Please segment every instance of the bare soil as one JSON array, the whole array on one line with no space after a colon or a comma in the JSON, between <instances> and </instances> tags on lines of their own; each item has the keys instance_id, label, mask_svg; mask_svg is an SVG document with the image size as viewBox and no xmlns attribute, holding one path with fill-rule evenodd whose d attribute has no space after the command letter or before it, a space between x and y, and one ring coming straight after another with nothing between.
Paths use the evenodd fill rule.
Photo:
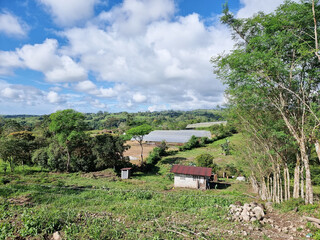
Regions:
<instances>
[{"instance_id":1,"label":"bare soil","mask_svg":"<svg viewBox=\"0 0 320 240\"><path fill-rule=\"evenodd\" d=\"M126 151L124 152L124 156L129 156L127 157L135 158L135 160L130 160L130 162L137 165L141 163L141 147L137 141L128 141L125 143L131 147ZM157 146L155 145L143 143L143 157L145 161L149 154L153 149L153 148Z\"/></svg>"}]
</instances>

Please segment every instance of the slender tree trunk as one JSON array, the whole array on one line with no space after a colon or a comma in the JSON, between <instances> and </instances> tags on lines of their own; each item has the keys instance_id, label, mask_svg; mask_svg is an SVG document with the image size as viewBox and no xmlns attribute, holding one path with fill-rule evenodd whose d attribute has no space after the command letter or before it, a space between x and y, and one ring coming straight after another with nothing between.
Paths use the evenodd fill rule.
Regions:
<instances>
[{"instance_id":1,"label":"slender tree trunk","mask_svg":"<svg viewBox=\"0 0 320 240\"><path fill-rule=\"evenodd\" d=\"M288 187L287 182L287 175L286 168L283 169L284 184L284 198L286 202L288 199L288 194L287 185Z\"/></svg>"},{"instance_id":2,"label":"slender tree trunk","mask_svg":"<svg viewBox=\"0 0 320 240\"><path fill-rule=\"evenodd\" d=\"M300 185L301 191L301 198L305 199L303 198L305 198L304 191L304 166L302 165L300 174L301 178L301 187Z\"/></svg>"},{"instance_id":3,"label":"slender tree trunk","mask_svg":"<svg viewBox=\"0 0 320 240\"><path fill-rule=\"evenodd\" d=\"M143 164L143 146L142 141L139 141L139 143L141 147L141 164Z\"/></svg>"},{"instance_id":4,"label":"slender tree trunk","mask_svg":"<svg viewBox=\"0 0 320 240\"><path fill-rule=\"evenodd\" d=\"M303 140L301 140L300 147L301 154L302 160L303 161L306 175L306 180L305 178L306 184L306 190L305 203L308 204L313 204L313 194L311 178L310 168L309 164L309 160L308 156L306 152L305 144Z\"/></svg>"},{"instance_id":5,"label":"slender tree trunk","mask_svg":"<svg viewBox=\"0 0 320 240\"><path fill-rule=\"evenodd\" d=\"M315 147L318 158L319 162L320 160L320 144L318 138L315 142Z\"/></svg>"},{"instance_id":6,"label":"slender tree trunk","mask_svg":"<svg viewBox=\"0 0 320 240\"><path fill-rule=\"evenodd\" d=\"M252 187L254 193L259 193L259 186L257 181L253 174L253 172L251 176L250 175L250 180Z\"/></svg>"},{"instance_id":7,"label":"slender tree trunk","mask_svg":"<svg viewBox=\"0 0 320 240\"><path fill-rule=\"evenodd\" d=\"M267 200L270 201L271 201L272 197L272 193L270 189L270 176L268 176L267 181Z\"/></svg>"},{"instance_id":8,"label":"slender tree trunk","mask_svg":"<svg viewBox=\"0 0 320 240\"><path fill-rule=\"evenodd\" d=\"M279 199L280 202L283 202L283 191L282 180L280 174L279 175L279 184L280 186Z\"/></svg>"},{"instance_id":9,"label":"slender tree trunk","mask_svg":"<svg viewBox=\"0 0 320 240\"><path fill-rule=\"evenodd\" d=\"M299 190L300 178L300 157L298 153L296 155L296 164L294 174L294 183L293 198L299 198L299 192L300 188Z\"/></svg>"},{"instance_id":10,"label":"slender tree trunk","mask_svg":"<svg viewBox=\"0 0 320 240\"><path fill-rule=\"evenodd\" d=\"M261 199L263 200L267 200L268 196L267 198L267 189L266 185L265 178L262 178L261 189Z\"/></svg>"},{"instance_id":11,"label":"slender tree trunk","mask_svg":"<svg viewBox=\"0 0 320 240\"><path fill-rule=\"evenodd\" d=\"M290 188L290 184L291 186L290 181L290 175L289 170L287 164L284 166L286 167L287 177L287 188L288 194L287 192L288 198L289 201L291 197Z\"/></svg>"}]
</instances>

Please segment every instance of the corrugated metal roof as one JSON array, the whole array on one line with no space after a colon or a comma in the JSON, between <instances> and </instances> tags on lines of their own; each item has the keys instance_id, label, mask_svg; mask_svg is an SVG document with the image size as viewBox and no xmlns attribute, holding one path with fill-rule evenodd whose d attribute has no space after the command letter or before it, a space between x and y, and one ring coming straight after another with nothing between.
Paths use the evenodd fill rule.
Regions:
<instances>
[{"instance_id":1,"label":"corrugated metal roof","mask_svg":"<svg viewBox=\"0 0 320 240\"><path fill-rule=\"evenodd\" d=\"M227 121L219 121L217 122L205 122L192 124L188 124L186 127L187 129L191 129L203 127L209 127L214 125L223 124L225 125L226 123L227 125Z\"/></svg>"},{"instance_id":2,"label":"corrugated metal roof","mask_svg":"<svg viewBox=\"0 0 320 240\"><path fill-rule=\"evenodd\" d=\"M200 167L189 166L177 165L173 165L173 166L170 171L170 172L179 174L192 175L201 176L205 176L210 177L212 173L212 168Z\"/></svg>"},{"instance_id":3,"label":"corrugated metal roof","mask_svg":"<svg viewBox=\"0 0 320 240\"><path fill-rule=\"evenodd\" d=\"M183 143L188 142L193 135L197 137L206 137L211 138L211 134L209 131L199 130L157 130L150 132L148 135L144 136L144 141L160 142L164 140L165 141L169 143Z\"/></svg>"}]
</instances>

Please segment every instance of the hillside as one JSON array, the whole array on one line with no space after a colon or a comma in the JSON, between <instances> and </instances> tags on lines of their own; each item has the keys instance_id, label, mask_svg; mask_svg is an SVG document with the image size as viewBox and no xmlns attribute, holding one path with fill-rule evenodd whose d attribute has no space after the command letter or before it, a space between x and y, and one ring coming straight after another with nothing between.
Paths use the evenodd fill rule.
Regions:
<instances>
[{"instance_id":1,"label":"hillside","mask_svg":"<svg viewBox=\"0 0 320 240\"><path fill-rule=\"evenodd\" d=\"M172 175L169 171L172 163L189 164L197 155L205 152L214 155L214 160L221 166L232 164L236 165L239 158L234 150L230 156L223 156L220 145L226 140L222 139L204 147L182 152L177 152L173 155L163 158L156 166L153 172L146 173L135 172L130 180L121 180L113 170L89 173L59 173L49 172L36 167L18 167L14 173L5 173L0 169L1 182L0 187L0 239L49 239L57 230L64 239L199 239L288 239L292 233L280 232L269 224L229 222L228 209L230 204L237 202L245 203L258 200L251 191L249 183L239 182L229 179L231 186L225 189L219 189L203 191L188 189L173 188L173 180ZM302 224L303 228L293 234L299 239L308 233L304 223L300 222L300 216L294 213L284 214L276 211L266 216L274 221L274 225L281 227L286 227L285 220L298 229ZM242 143L242 136L238 134L229 138L234 149ZM303 207L299 208L304 211Z\"/></svg>"}]
</instances>

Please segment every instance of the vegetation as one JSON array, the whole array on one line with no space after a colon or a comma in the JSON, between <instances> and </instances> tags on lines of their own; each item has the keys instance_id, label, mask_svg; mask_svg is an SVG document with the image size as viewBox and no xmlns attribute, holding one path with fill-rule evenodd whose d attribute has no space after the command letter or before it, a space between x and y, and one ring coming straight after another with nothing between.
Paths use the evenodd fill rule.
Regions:
<instances>
[{"instance_id":1,"label":"vegetation","mask_svg":"<svg viewBox=\"0 0 320 240\"><path fill-rule=\"evenodd\" d=\"M0 140L0 157L9 164L12 172L16 166L23 165L38 165L45 169L70 172L82 171L86 172L112 168L118 169L124 166L130 166L128 160L123 156L123 152L128 148L120 137L107 134L90 136L86 131L88 127L84 119L84 115L73 110L64 110L51 114L49 118L44 118L41 124L34 128L34 132L26 131L15 131L23 128L14 120L4 121L2 134Z\"/></svg>"},{"instance_id":2,"label":"vegetation","mask_svg":"<svg viewBox=\"0 0 320 240\"><path fill-rule=\"evenodd\" d=\"M146 124L132 128L131 129L127 131L127 135L131 136L140 144L141 148L141 160L143 164L143 140L144 136L151 132L152 131L152 127Z\"/></svg>"},{"instance_id":3,"label":"vegetation","mask_svg":"<svg viewBox=\"0 0 320 240\"><path fill-rule=\"evenodd\" d=\"M290 199L290 174L289 165L294 167L294 198L303 197L306 203L313 204L313 193L310 166L311 157L309 153L318 148L320 107L319 100L319 75L320 59L318 53L318 38L317 33L319 26L315 18L315 12L320 12L320 5L305 1L301 3L287 1L273 13L266 15L258 12L254 17L245 19L236 19L228 10L226 5L221 21L230 27L237 42L235 48L231 53L213 58L215 72L228 87L230 117L241 131L247 133L249 137L248 145L243 152L246 156L247 161L244 165L250 167L252 184L262 199L279 202ZM299 188L301 178L303 188Z\"/></svg>"}]
</instances>

